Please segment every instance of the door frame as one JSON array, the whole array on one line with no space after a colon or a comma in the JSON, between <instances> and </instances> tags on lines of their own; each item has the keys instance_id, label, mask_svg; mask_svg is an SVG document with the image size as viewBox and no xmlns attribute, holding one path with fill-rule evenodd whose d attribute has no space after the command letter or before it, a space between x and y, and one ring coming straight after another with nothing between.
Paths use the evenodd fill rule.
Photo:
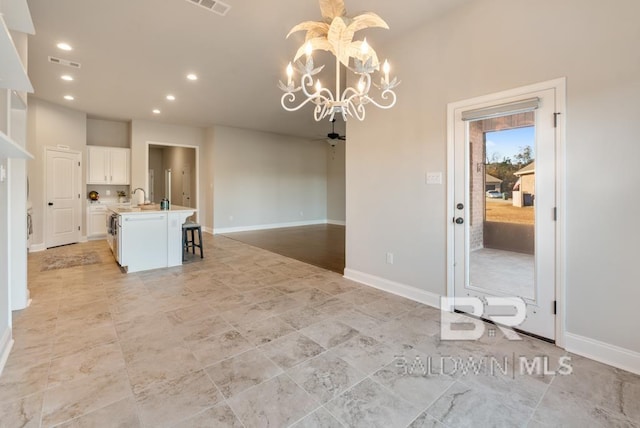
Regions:
<instances>
[{"instance_id":1,"label":"door frame","mask_svg":"<svg viewBox=\"0 0 640 428\"><path fill-rule=\"evenodd\" d=\"M556 225L555 286L556 305L555 342L558 347L565 347L566 315L566 169L566 152L565 148L566 134L566 77L555 79L485 95L448 104L447 109L447 254L447 296L455 297L454 283L455 277L455 241L454 237L455 197L454 191L455 171L455 111L461 108L480 108L504 103L532 92L537 92L551 89L555 89L557 120L557 125L555 129L556 147L556 204L557 210Z\"/></svg>"},{"instance_id":2,"label":"door frame","mask_svg":"<svg viewBox=\"0 0 640 428\"><path fill-rule=\"evenodd\" d=\"M195 190L196 196L196 207L191 207L195 209L195 215L197 219L200 219L200 212L199 207L201 202L200 187L200 176L201 172L200 157L200 146L194 145L172 143L153 141L149 140L145 142L145 153L144 157L145 161L145 188L149 189L149 147L154 146L177 147L182 148L195 149L195 172L196 176L195 183L195 189L192 189L192 195ZM174 203L172 200L171 202L172 206Z\"/></svg>"},{"instance_id":3,"label":"door frame","mask_svg":"<svg viewBox=\"0 0 640 428\"><path fill-rule=\"evenodd\" d=\"M49 151L68 153L76 155L79 157L80 167L79 179L75 186L78 194L82 195L82 187L85 184L83 179L84 175L84 161L82 152L68 148L65 146L57 145L59 146L45 146L43 152L44 158L44 164L43 185L44 193L42 203L42 220L44 249L51 248L48 247L49 229L49 222L47 218L48 185L47 183L48 167L47 155ZM80 220L80 230L78 234L78 242L86 242L86 226L83 228L86 223L86 217L83 222L82 196L77 201L75 209L79 220Z\"/></svg>"}]
</instances>

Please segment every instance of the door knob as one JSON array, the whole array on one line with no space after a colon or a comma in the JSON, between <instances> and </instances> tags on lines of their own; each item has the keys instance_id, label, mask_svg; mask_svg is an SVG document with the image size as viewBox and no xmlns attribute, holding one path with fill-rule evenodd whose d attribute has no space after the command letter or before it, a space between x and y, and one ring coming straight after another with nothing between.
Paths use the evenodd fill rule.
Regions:
<instances>
[{"instance_id":1,"label":"door knob","mask_svg":"<svg viewBox=\"0 0 640 428\"><path fill-rule=\"evenodd\" d=\"M460 225L464 223L464 219L461 217L459 217L455 219L455 223Z\"/></svg>"},{"instance_id":2,"label":"door knob","mask_svg":"<svg viewBox=\"0 0 640 428\"><path fill-rule=\"evenodd\" d=\"M53 202L49 202L48 205L49 206L53 206L54 205Z\"/></svg>"}]
</instances>

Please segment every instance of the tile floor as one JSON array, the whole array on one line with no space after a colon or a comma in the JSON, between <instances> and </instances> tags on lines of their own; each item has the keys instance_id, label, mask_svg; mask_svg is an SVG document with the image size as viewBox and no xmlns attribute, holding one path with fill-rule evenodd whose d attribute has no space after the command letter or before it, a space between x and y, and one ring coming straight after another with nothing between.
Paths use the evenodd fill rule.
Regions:
<instances>
[{"instance_id":1,"label":"tile floor","mask_svg":"<svg viewBox=\"0 0 640 428\"><path fill-rule=\"evenodd\" d=\"M466 427L640 426L640 377L572 355L572 375L527 375L512 363L520 358L548 357L551 370L561 370L557 359L567 353L549 344L528 338L516 343L489 336L475 342L452 342L439 340L439 311L344 279L340 275L222 237L205 236L205 257L176 268L126 275L120 272L103 241L47 250L61 255L97 251L102 263L40 272L43 252L29 255L29 278L33 304L14 316L15 345L0 379L0 427L368 427ZM492 364L480 365L482 355ZM469 357L475 358L476 369L471 368Z\"/></svg>"}]
</instances>

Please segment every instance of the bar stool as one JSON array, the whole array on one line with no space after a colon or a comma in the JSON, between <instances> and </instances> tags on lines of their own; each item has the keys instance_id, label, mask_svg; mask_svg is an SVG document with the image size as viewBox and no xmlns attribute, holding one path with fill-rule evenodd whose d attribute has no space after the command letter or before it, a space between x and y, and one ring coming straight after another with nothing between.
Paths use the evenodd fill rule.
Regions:
<instances>
[{"instance_id":1,"label":"bar stool","mask_svg":"<svg viewBox=\"0 0 640 428\"><path fill-rule=\"evenodd\" d=\"M185 259L185 253L189 253L189 248L191 248L193 254L195 254L195 247L199 248L201 258L203 258L202 235L202 230L201 225L191 222L187 222L182 225L183 243L183 262ZM198 235L198 243L195 242L195 234L196 230ZM190 237L188 236L190 231Z\"/></svg>"}]
</instances>

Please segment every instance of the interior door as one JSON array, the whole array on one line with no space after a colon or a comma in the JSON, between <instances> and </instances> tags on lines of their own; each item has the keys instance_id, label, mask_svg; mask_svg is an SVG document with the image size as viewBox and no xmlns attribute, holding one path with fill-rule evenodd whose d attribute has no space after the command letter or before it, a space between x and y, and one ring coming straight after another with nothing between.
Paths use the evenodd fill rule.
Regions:
<instances>
[{"instance_id":1,"label":"interior door","mask_svg":"<svg viewBox=\"0 0 640 428\"><path fill-rule=\"evenodd\" d=\"M555 339L556 213L556 135L555 131L556 107L555 88L520 95L513 98L457 108L454 112L453 218L454 296L475 298L484 304L483 316L492 318L491 298L519 298L526 306L526 318L515 327L548 339ZM517 146L521 141L505 135L508 131L530 135L530 146ZM511 307L503 315L513 315Z\"/></svg>"},{"instance_id":2,"label":"interior door","mask_svg":"<svg viewBox=\"0 0 640 428\"><path fill-rule=\"evenodd\" d=\"M46 244L47 248L79 242L81 235L81 195L80 190L81 170L80 161L81 153L46 149L46 193L47 197L46 204Z\"/></svg>"},{"instance_id":3,"label":"interior door","mask_svg":"<svg viewBox=\"0 0 640 428\"><path fill-rule=\"evenodd\" d=\"M191 207L191 169L189 165L184 165L182 173L182 206Z\"/></svg>"}]
</instances>

